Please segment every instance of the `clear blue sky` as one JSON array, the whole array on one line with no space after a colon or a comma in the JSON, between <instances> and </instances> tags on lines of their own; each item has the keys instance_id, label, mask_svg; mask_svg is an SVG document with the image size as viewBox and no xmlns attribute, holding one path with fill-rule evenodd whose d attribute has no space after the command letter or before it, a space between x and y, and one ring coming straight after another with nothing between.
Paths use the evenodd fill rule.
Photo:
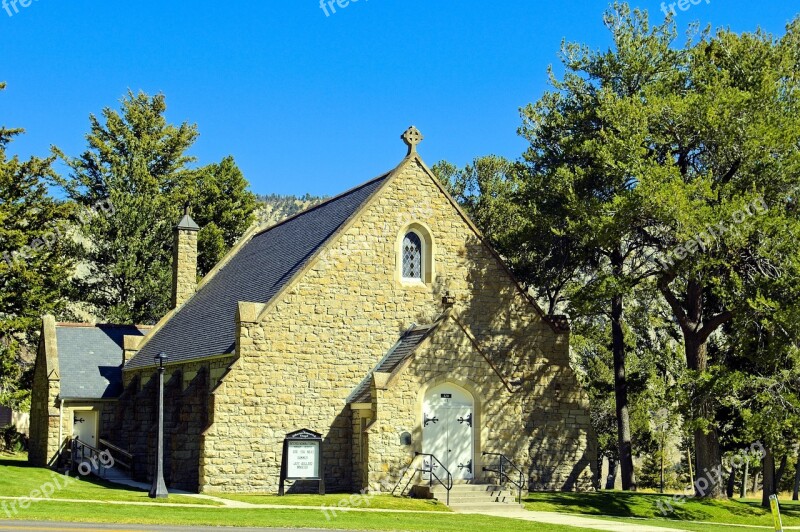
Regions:
<instances>
[{"instance_id":1,"label":"clear blue sky","mask_svg":"<svg viewBox=\"0 0 800 532\"><path fill-rule=\"evenodd\" d=\"M334 194L394 167L405 154L399 135L413 123L427 136L419 151L430 165L443 158L462 165L476 156L494 153L517 159L525 145L516 135L520 107L539 98L546 87L546 66L556 63L561 38L588 43L593 48L608 47L608 35L601 22L606 1L359 0L326 16L317 0L211 2L204 0L185 1L91 2L84 0L22 0L31 4L11 16L0 8L0 33L3 43L0 77L9 87L0 97L0 124L24 127L28 134L12 145L12 153L45 155L52 143L74 156L84 149L89 114L117 104L128 88L167 95L169 121L197 123L201 135L192 152L205 165L232 153L257 193ZM760 26L778 35L800 9L795 0L703 0L676 17L682 30L692 21L746 31ZM654 19L662 20L659 0L643 0L630 5L649 10Z\"/></svg>"}]
</instances>

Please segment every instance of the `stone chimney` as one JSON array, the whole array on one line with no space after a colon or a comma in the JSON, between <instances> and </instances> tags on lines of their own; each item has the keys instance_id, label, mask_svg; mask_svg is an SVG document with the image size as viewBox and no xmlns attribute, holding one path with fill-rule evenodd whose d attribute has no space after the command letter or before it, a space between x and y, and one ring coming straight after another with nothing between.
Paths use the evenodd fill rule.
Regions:
<instances>
[{"instance_id":1,"label":"stone chimney","mask_svg":"<svg viewBox=\"0 0 800 532\"><path fill-rule=\"evenodd\" d=\"M174 229L173 268L172 308L176 308L184 303L195 293L197 281L197 247L199 227L190 216L190 208L187 206L183 217Z\"/></svg>"},{"instance_id":2,"label":"stone chimney","mask_svg":"<svg viewBox=\"0 0 800 532\"><path fill-rule=\"evenodd\" d=\"M135 356L139 349L139 346L144 339L144 336L128 335L123 335L123 355L122 364L123 366Z\"/></svg>"}]
</instances>

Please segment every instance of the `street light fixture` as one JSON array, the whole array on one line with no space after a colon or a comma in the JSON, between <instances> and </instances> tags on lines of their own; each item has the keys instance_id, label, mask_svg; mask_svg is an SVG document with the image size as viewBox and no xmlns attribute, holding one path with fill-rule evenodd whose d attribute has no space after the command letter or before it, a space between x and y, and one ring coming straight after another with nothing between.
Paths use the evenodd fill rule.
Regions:
<instances>
[{"instance_id":1,"label":"street light fixture","mask_svg":"<svg viewBox=\"0 0 800 532\"><path fill-rule=\"evenodd\" d=\"M164 417L163 396L164 384L163 380L165 368L164 364L168 356L162 352L153 357L157 365L158 377L158 415L156 459L156 470L153 476L153 482L149 494L149 498L168 498L168 491L165 484L163 472L163 439Z\"/></svg>"}]
</instances>

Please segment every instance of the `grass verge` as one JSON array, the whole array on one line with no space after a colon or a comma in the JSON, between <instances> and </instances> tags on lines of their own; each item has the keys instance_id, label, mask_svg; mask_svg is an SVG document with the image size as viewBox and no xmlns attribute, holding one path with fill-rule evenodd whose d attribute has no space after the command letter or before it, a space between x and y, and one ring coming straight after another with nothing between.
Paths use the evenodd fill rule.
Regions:
<instances>
[{"instance_id":1,"label":"grass verge","mask_svg":"<svg viewBox=\"0 0 800 532\"><path fill-rule=\"evenodd\" d=\"M598 493L533 493L524 499L526 508L530 510L601 516L648 519L647 525L692 529L688 526L693 522L703 521L733 525L743 525L772 527L772 517L769 510L760 507L760 500L748 499L715 500L687 499L682 503L677 503L668 495L605 491ZM800 526L800 502L781 500L781 510L784 526ZM658 505L659 500L668 512L665 516ZM698 530L722 530L719 528L698 528ZM670 503L674 511L670 512L666 503Z\"/></svg>"},{"instance_id":2,"label":"grass verge","mask_svg":"<svg viewBox=\"0 0 800 532\"><path fill-rule=\"evenodd\" d=\"M167 499L150 499L146 491L87 477L77 477L69 478L48 469L32 467L27 464L27 455L16 455L0 454L0 497L22 497L43 498L42 490L51 491L50 499L71 499L130 502L187 503L191 504L218 505L216 501L179 495L172 495ZM0 518L4 515L0 512Z\"/></svg>"},{"instance_id":3,"label":"grass verge","mask_svg":"<svg viewBox=\"0 0 800 532\"><path fill-rule=\"evenodd\" d=\"M513 532L525 531L550 532L578 532L584 529L485 516L430 512L413 513L343 512L329 518L320 510L250 509L117 506L98 504L78 504L53 501L35 503L29 509L14 516L13 519L72 522L156 525L210 526L307 528L420 532ZM0 519L7 517L0 511Z\"/></svg>"}]
</instances>

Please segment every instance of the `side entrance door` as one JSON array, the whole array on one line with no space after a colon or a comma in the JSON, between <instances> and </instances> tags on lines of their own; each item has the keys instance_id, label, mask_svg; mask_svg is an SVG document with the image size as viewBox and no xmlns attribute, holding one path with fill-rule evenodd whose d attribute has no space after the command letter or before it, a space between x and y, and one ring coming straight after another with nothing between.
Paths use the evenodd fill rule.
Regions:
<instances>
[{"instance_id":1,"label":"side entrance door","mask_svg":"<svg viewBox=\"0 0 800 532\"><path fill-rule=\"evenodd\" d=\"M73 437L77 437L83 442L96 448L98 447L97 436L97 412L88 410L78 410L73 412Z\"/></svg>"},{"instance_id":2,"label":"side entrance door","mask_svg":"<svg viewBox=\"0 0 800 532\"><path fill-rule=\"evenodd\" d=\"M474 478L474 459L473 450L474 428L474 405L471 395L460 387L448 383L435 387L426 394L423 416L423 453L433 454L452 475L454 480L469 480ZM426 469L431 467L442 481L446 481L445 475L435 460L431 462L426 458ZM425 475L425 480L429 480L429 475Z\"/></svg>"}]
</instances>

